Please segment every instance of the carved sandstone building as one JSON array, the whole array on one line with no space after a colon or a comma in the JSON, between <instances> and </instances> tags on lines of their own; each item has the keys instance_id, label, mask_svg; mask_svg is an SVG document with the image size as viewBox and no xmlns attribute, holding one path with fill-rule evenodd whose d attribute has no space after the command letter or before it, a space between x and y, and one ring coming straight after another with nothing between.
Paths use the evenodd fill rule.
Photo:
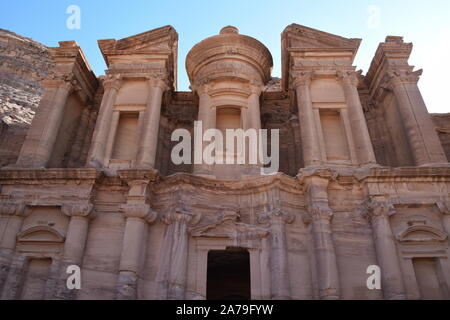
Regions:
<instances>
[{"instance_id":1,"label":"carved sandstone building","mask_svg":"<svg viewBox=\"0 0 450 320\"><path fill-rule=\"evenodd\" d=\"M450 168L446 157L448 122L443 116L435 127L417 87L420 73L407 63L413 46L399 37L388 37L380 45L365 77L352 66L360 42L293 24L282 31L282 80L271 78L272 58L267 48L258 40L240 34L235 27L226 27L217 35L199 42L189 53L185 62L193 92L176 91L178 34L170 25L120 40L107 39L98 42L108 68L105 76L95 77L78 45L72 41L60 42L59 47L48 49L55 67L42 83L44 91L39 107L16 160L6 163L0 172L0 294L2 299L443 299L449 299ZM171 161L172 131L182 128L192 132L195 120L202 120L204 128L280 129L280 173L268 176L260 175L255 167L242 165L176 165ZM75 264L81 267L81 290L68 290L66 267ZM382 290L368 289L368 266L380 266Z\"/></svg>"}]
</instances>

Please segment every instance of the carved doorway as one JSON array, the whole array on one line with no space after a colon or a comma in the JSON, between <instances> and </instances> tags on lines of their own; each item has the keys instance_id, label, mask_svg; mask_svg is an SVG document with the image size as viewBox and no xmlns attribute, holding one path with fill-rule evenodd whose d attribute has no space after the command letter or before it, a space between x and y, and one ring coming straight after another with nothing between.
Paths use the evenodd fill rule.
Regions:
<instances>
[{"instance_id":1,"label":"carved doorway","mask_svg":"<svg viewBox=\"0 0 450 320\"><path fill-rule=\"evenodd\" d=\"M207 283L207 300L251 300L250 264L250 254L246 249L231 247L229 247L225 250L213 250L208 252Z\"/></svg>"}]
</instances>

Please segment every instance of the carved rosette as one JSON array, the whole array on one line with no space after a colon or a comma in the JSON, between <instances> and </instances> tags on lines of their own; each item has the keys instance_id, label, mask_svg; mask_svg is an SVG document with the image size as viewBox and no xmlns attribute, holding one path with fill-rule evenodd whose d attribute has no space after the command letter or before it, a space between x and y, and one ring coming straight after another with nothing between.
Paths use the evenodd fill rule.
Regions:
<instances>
[{"instance_id":1,"label":"carved rosette","mask_svg":"<svg viewBox=\"0 0 450 320\"><path fill-rule=\"evenodd\" d=\"M395 208L388 198L373 198L366 202L363 214L369 222L373 222L375 220L379 218L385 217L389 217L395 213Z\"/></svg>"},{"instance_id":2,"label":"carved rosette","mask_svg":"<svg viewBox=\"0 0 450 320\"><path fill-rule=\"evenodd\" d=\"M125 218L130 218L141 219L147 222L148 223L152 223L155 221L157 217L157 213L153 210L151 209L150 205L146 204L124 204L119 207L119 211L122 212Z\"/></svg>"},{"instance_id":3,"label":"carved rosette","mask_svg":"<svg viewBox=\"0 0 450 320\"><path fill-rule=\"evenodd\" d=\"M313 71L299 71L295 72L291 72L291 87L295 89L296 88L300 86L310 86L314 73Z\"/></svg>"},{"instance_id":4,"label":"carved rosette","mask_svg":"<svg viewBox=\"0 0 450 320\"><path fill-rule=\"evenodd\" d=\"M61 207L61 211L66 215L70 217L77 217L92 218L94 214L93 205L89 203L85 204L66 204Z\"/></svg>"}]
</instances>

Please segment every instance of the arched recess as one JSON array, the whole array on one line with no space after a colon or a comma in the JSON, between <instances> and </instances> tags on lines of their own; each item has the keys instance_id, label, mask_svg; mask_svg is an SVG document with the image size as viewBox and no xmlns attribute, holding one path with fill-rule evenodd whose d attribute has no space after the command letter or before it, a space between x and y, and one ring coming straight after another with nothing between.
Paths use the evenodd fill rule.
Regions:
<instances>
[{"instance_id":1,"label":"arched recess","mask_svg":"<svg viewBox=\"0 0 450 320\"><path fill-rule=\"evenodd\" d=\"M448 248L447 241L448 235L434 226L428 225L428 220L424 217L413 217L408 223L408 227L399 232L396 236L399 246L404 280L408 298L415 300L420 299L424 300L431 299L435 300L442 299L450 299L450 278L446 270L450 268L448 260Z\"/></svg>"}]
</instances>

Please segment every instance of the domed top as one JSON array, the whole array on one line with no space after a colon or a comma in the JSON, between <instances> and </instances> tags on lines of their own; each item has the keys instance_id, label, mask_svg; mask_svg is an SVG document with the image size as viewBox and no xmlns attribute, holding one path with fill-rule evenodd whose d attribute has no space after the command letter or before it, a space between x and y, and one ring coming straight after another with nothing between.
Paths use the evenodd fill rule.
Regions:
<instances>
[{"instance_id":1,"label":"domed top","mask_svg":"<svg viewBox=\"0 0 450 320\"><path fill-rule=\"evenodd\" d=\"M224 27L220 30L220 34L239 34L239 29L233 26L229 25Z\"/></svg>"},{"instance_id":2,"label":"domed top","mask_svg":"<svg viewBox=\"0 0 450 320\"><path fill-rule=\"evenodd\" d=\"M205 39L197 44L191 49L186 58L186 68L191 84L195 84L200 82L223 78L238 78L251 81L255 80L264 84L270 80L273 63L272 57L268 49L259 41L251 37L240 34L238 28L231 26L226 26L221 29L219 34Z\"/></svg>"}]
</instances>

